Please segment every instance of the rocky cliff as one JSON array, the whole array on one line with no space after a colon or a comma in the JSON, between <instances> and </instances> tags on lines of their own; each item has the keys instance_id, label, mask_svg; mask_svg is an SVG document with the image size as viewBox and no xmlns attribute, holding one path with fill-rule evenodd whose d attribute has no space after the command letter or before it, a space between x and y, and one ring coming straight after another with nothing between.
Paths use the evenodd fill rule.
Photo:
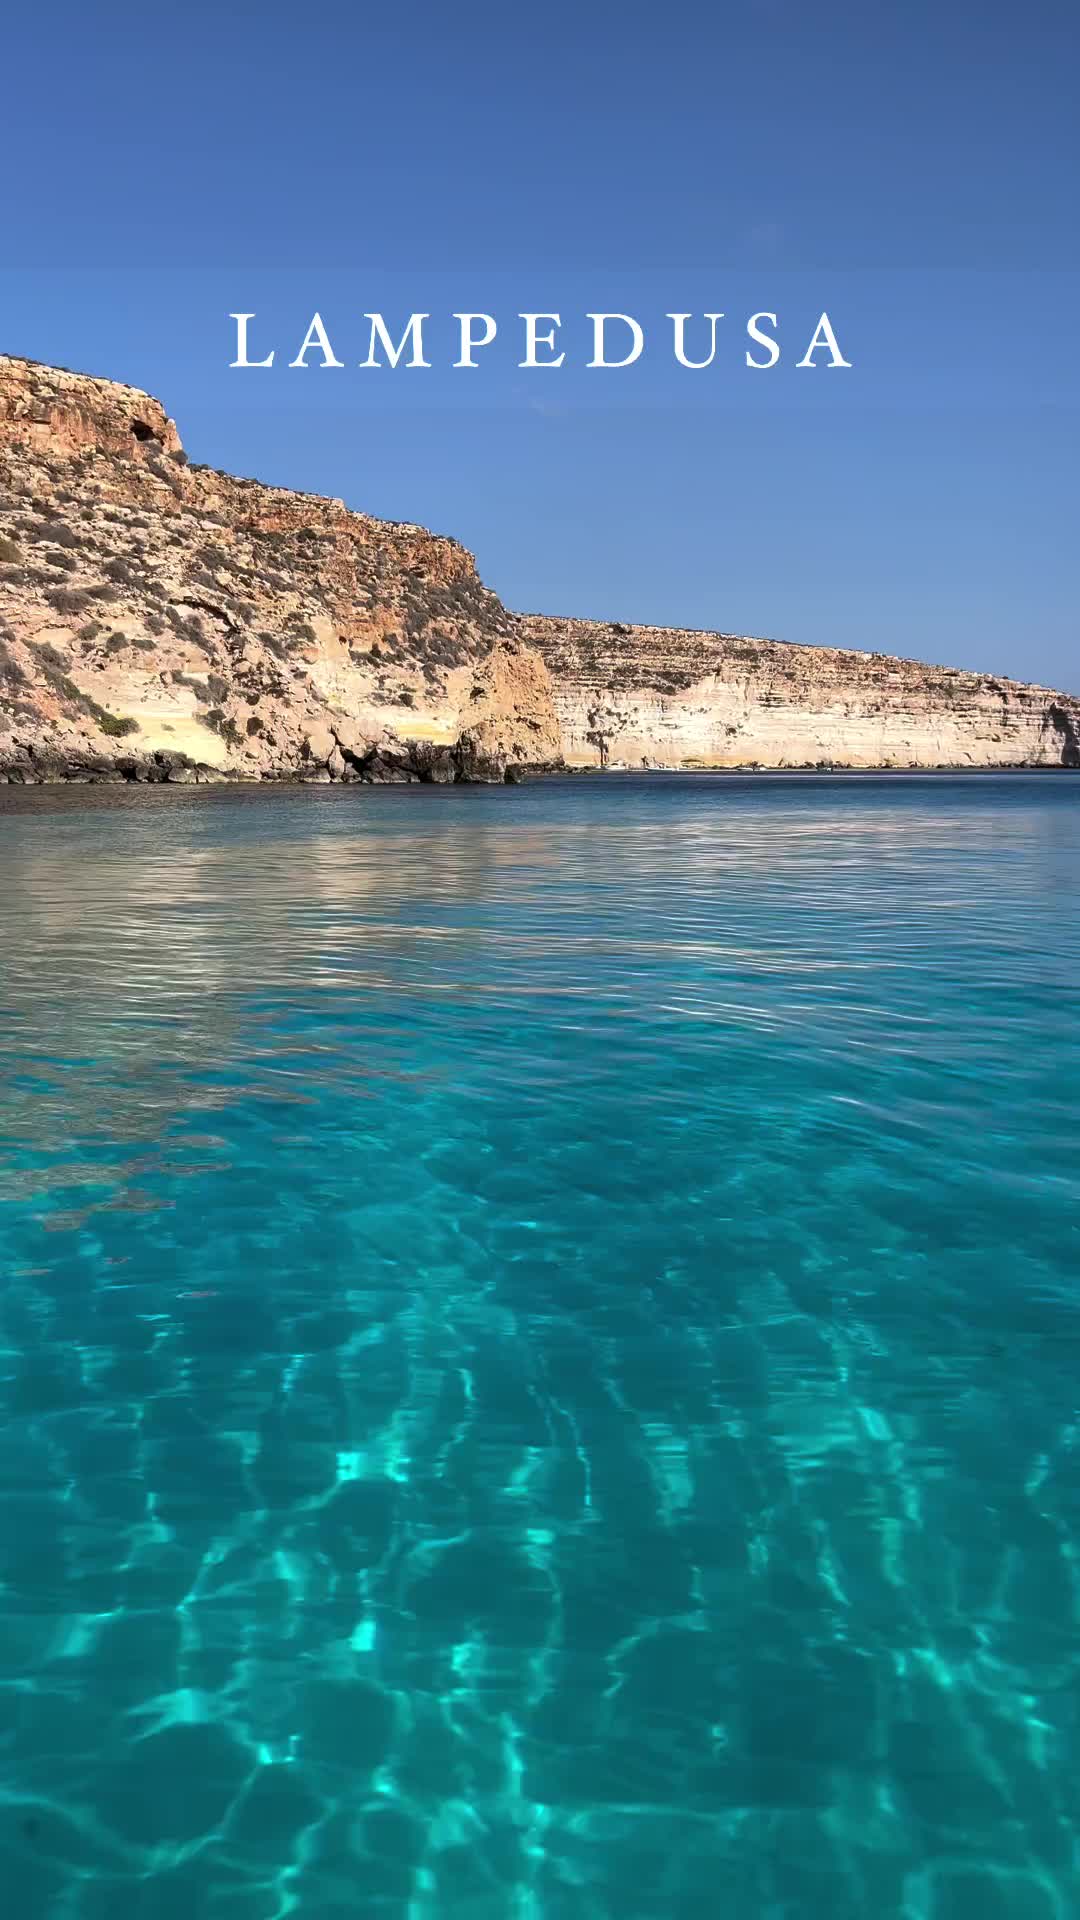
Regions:
<instances>
[{"instance_id":1,"label":"rocky cliff","mask_svg":"<svg viewBox=\"0 0 1080 1920\"><path fill-rule=\"evenodd\" d=\"M1080 701L1033 686L874 654L786 645L734 636L511 615L479 579L471 556L451 540L347 510L340 501L286 491L188 464L175 425L151 396L124 386L0 355L0 780L294 778L322 781L491 779L564 760L571 766L917 766L1080 765Z\"/></svg>"},{"instance_id":2,"label":"rocky cliff","mask_svg":"<svg viewBox=\"0 0 1080 1920\"><path fill-rule=\"evenodd\" d=\"M171 779L186 782L221 777L384 780L488 778L558 758L559 742L547 669L521 639L517 622L479 580L472 557L450 539L348 511L340 501L288 492L187 464L176 427L156 401L134 388L0 356L0 779Z\"/></svg>"},{"instance_id":3,"label":"rocky cliff","mask_svg":"<svg viewBox=\"0 0 1080 1920\"><path fill-rule=\"evenodd\" d=\"M782 644L756 638L532 616L521 619L522 634L543 657L551 673L566 763L573 766L734 767L910 767L1080 766L1080 699L1016 681L869 652Z\"/></svg>"}]
</instances>

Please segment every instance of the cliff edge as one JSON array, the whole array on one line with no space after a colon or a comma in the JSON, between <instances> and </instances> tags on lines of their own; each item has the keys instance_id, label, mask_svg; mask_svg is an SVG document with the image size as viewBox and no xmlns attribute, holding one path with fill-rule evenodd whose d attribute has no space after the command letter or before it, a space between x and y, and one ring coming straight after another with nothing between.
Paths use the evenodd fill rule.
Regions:
<instances>
[{"instance_id":1,"label":"cliff edge","mask_svg":"<svg viewBox=\"0 0 1080 1920\"><path fill-rule=\"evenodd\" d=\"M558 758L559 738L547 668L521 640L517 621L480 581L472 556L452 540L348 511L341 501L286 491L188 464L175 425L156 400L132 387L0 356L0 776L10 780L280 778L382 780L491 779Z\"/></svg>"},{"instance_id":2,"label":"cliff edge","mask_svg":"<svg viewBox=\"0 0 1080 1920\"><path fill-rule=\"evenodd\" d=\"M1080 699L1034 685L878 653L788 644L735 635L525 615L520 630L550 668L566 763L571 766L869 768L1080 767Z\"/></svg>"}]
</instances>

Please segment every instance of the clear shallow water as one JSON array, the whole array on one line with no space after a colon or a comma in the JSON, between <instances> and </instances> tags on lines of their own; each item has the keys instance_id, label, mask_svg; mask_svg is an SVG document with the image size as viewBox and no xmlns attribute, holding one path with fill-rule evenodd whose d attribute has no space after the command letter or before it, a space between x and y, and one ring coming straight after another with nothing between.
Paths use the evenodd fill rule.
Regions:
<instances>
[{"instance_id":1,"label":"clear shallow water","mask_svg":"<svg viewBox=\"0 0 1080 1920\"><path fill-rule=\"evenodd\" d=\"M1080 1160L1080 782L1060 779L584 779L508 790L49 791L0 793L0 1870L8 1910L30 1920L1027 1920L1066 1920L1080 1905Z\"/></svg>"}]
</instances>

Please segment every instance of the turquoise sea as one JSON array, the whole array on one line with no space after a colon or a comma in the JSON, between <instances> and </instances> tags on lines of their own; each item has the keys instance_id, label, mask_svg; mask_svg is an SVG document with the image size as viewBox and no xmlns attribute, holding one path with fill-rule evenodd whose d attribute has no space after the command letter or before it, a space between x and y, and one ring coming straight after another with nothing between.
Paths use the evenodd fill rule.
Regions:
<instances>
[{"instance_id":1,"label":"turquoise sea","mask_svg":"<svg viewBox=\"0 0 1080 1920\"><path fill-rule=\"evenodd\" d=\"M1063 775L988 777L593 777L497 789L0 789L0 1889L11 1920L1071 1920L1080 1902L1080 779Z\"/></svg>"}]
</instances>

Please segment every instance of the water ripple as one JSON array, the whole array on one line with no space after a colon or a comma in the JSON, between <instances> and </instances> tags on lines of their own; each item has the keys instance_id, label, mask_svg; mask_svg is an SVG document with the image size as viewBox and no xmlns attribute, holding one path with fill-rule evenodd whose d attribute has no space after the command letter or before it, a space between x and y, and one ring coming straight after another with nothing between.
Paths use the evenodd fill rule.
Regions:
<instances>
[{"instance_id":1,"label":"water ripple","mask_svg":"<svg viewBox=\"0 0 1080 1920\"><path fill-rule=\"evenodd\" d=\"M1076 1748L1080 1673L1077 1086L1080 1082L1080 788L1071 779L624 779L617 776L496 791L0 790L4 919L0 937L0 1440L4 1874L13 1912L67 1920L345 1920L743 1920L1063 1920L1078 1907Z\"/></svg>"}]
</instances>

